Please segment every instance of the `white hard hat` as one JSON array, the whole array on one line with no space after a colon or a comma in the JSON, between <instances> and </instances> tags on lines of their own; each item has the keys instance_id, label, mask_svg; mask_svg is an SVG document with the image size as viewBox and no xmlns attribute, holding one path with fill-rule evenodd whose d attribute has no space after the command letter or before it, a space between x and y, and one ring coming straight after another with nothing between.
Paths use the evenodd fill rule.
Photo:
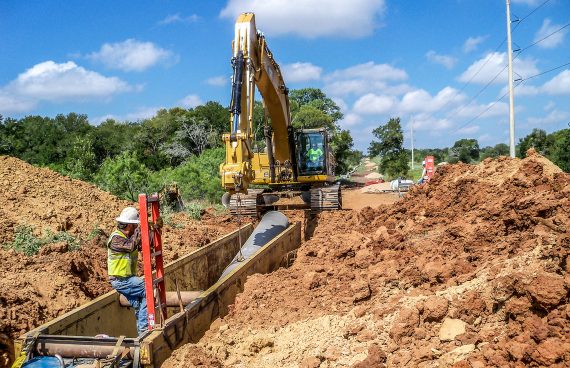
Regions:
<instances>
[{"instance_id":1,"label":"white hard hat","mask_svg":"<svg viewBox=\"0 0 570 368\"><path fill-rule=\"evenodd\" d=\"M138 224L140 223L137 209L133 207L126 207L121 211L120 215L116 219L116 221L120 223L133 224Z\"/></svg>"}]
</instances>

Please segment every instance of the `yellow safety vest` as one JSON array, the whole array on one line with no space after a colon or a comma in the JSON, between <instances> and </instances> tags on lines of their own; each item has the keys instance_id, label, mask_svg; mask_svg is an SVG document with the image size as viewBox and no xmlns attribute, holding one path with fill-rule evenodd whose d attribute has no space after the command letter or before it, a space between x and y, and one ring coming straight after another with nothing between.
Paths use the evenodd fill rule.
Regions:
<instances>
[{"instance_id":1,"label":"yellow safety vest","mask_svg":"<svg viewBox=\"0 0 570 368\"><path fill-rule=\"evenodd\" d=\"M138 268L138 250L135 248L131 253L118 252L111 249L110 246L111 241L114 236L119 236L127 240L127 236L117 229L111 235L107 241L108 255L108 276L117 276L121 277L136 276Z\"/></svg>"},{"instance_id":2,"label":"yellow safety vest","mask_svg":"<svg viewBox=\"0 0 570 368\"><path fill-rule=\"evenodd\" d=\"M321 157L323 153L323 152L320 148L314 149L311 148L308 152L308 156L310 161L314 162L318 161Z\"/></svg>"}]
</instances>

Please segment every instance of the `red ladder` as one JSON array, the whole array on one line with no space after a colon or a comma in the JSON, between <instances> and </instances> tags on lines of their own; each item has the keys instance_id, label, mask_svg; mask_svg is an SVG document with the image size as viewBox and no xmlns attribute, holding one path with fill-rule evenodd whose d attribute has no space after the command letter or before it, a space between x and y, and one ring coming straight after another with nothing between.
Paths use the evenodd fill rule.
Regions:
<instances>
[{"instance_id":1,"label":"red ladder","mask_svg":"<svg viewBox=\"0 0 570 368\"><path fill-rule=\"evenodd\" d=\"M148 324L149 330L153 329L157 323L157 306L158 309L159 324L164 323L167 317L166 298L166 292L164 278L164 265L163 260L161 234L160 230L154 226L150 226L149 219L149 207L152 224L156 224L159 214L159 198L157 193L148 196L144 193L139 195L139 201L140 223L145 284L146 298L148 314ZM155 262L155 273L153 273L152 264L153 258Z\"/></svg>"}]
</instances>

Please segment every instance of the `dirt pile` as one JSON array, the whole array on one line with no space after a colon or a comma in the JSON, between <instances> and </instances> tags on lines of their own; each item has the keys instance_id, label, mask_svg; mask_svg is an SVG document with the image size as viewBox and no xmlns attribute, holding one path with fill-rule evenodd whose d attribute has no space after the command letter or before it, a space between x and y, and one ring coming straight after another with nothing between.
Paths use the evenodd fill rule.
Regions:
<instances>
[{"instance_id":1,"label":"dirt pile","mask_svg":"<svg viewBox=\"0 0 570 368\"><path fill-rule=\"evenodd\" d=\"M40 235L47 228L54 232L65 231L75 235L87 235L98 228L108 232L112 231L114 224L114 218L129 202L120 200L108 193L100 190L91 184L63 176L47 168L38 168L18 159L7 156L0 156L0 199L4 205L0 209L0 235L5 243L12 240L16 229L21 225L32 226L36 235Z\"/></svg>"},{"instance_id":2,"label":"dirt pile","mask_svg":"<svg viewBox=\"0 0 570 368\"><path fill-rule=\"evenodd\" d=\"M312 238L304 243L293 266L270 274L251 276L228 316L216 322L199 343L181 348L166 362L165 367L200 366L232 366L287 367L297 364L302 367L371 367L394 366L439 367L505 367L544 366L561 367L570 365L570 262L570 177L544 158L535 154L523 160L506 158L487 160L476 166L462 164L440 167L430 184L415 187L399 202L390 207L366 208L360 211L324 213L320 216Z\"/></svg>"},{"instance_id":3,"label":"dirt pile","mask_svg":"<svg viewBox=\"0 0 570 368\"><path fill-rule=\"evenodd\" d=\"M106 239L115 226L114 218L118 215L123 207L135 204L122 200L87 183L65 177L48 169L35 167L15 158L0 155L0 203L0 234L3 240L0 246L0 317L0 368L8 366L13 356L13 339L21 334L46 322L110 290L106 268ZM216 239L237 227L229 216L215 216L211 210L202 215L203 221L195 221L182 212L166 216L163 241L165 260L169 262ZM70 251L69 244L63 241L43 245L37 255L27 256L7 247L21 226L30 227L37 238L49 233L64 232L69 235L78 249Z\"/></svg>"}]
</instances>

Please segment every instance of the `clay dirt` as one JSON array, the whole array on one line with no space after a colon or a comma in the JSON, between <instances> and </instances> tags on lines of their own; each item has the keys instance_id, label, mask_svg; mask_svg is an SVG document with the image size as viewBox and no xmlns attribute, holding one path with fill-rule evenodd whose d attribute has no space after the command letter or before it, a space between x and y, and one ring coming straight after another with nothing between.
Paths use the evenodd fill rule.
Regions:
<instances>
[{"instance_id":1,"label":"clay dirt","mask_svg":"<svg viewBox=\"0 0 570 368\"><path fill-rule=\"evenodd\" d=\"M13 339L26 332L111 290L107 277L106 256L106 239L115 227L115 218L125 206L132 206L137 204L122 200L90 184L63 176L46 168L38 168L12 157L0 156L0 203L0 231L3 243L0 247L0 335L0 367L8 367L13 357ZM213 210L204 214L201 221L193 220L183 212L165 216L164 238L165 262L173 260L212 241L237 227L229 216L216 216ZM22 227L28 227L36 238L42 238L49 234L67 234L63 239L71 240L71 250L69 242L60 241L42 246L38 254L29 257L8 247Z\"/></svg>"},{"instance_id":2,"label":"clay dirt","mask_svg":"<svg viewBox=\"0 0 570 368\"><path fill-rule=\"evenodd\" d=\"M269 274L251 276L226 317L217 320L199 342L180 347L162 367L384 367L570 367L570 265L567 260L570 249L570 175L563 173L547 159L532 153L523 160L503 157L476 165L457 164L441 167L429 184L414 187L399 203L372 208L320 214L311 237L303 243L293 266Z\"/></svg>"},{"instance_id":3,"label":"clay dirt","mask_svg":"<svg viewBox=\"0 0 570 368\"><path fill-rule=\"evenodd\" d=\"M226 316L215 321L200 342L179 347L162 367L544 367L570 367L570 265L567 258L570 251L570 176L541 156L532 152L526 159L490 158L477 165L456 164L438 167L435 177L427 184L413 187L403 198L382 191L346 190L343 196L345 210L310 216L302 211L287 211L290 221L303 221L304 239L293 265L266 275L251 275ZM0 266L0 342L6 367L14 337L111 289L106 279L106 239L121 208L130 204L92 186L8 157L0 157L1 196L3 203L0 231L8 244L22 225L30 226L36 236L48 233L66 232L80 245L73 250L65 241L44 245L38 254L30 257L0 247L3 260ZM169 215L165 227L165 257L172 260L236 228L231 217L208 210L198 222L181 213Z\"/></svg>"}]
</instances>

